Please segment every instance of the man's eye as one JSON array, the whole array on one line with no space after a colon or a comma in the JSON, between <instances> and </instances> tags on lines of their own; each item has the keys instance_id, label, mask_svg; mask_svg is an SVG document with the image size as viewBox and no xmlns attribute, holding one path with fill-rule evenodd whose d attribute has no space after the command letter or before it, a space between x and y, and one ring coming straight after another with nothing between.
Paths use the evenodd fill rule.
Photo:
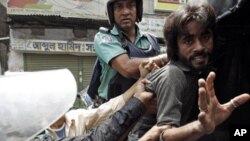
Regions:
<instances>
[{"instance_id":1,"label":"man's eye","mask_svg":"<svg viewBox=\"0 0 250 141\"><path fill-rule=\"evenodd\" d=\"M208 41L211 37L211 34L204 34L202 37L203 42L204 41Z\"/></svg>"},{"instance_id":2,"label":"man's eye","mask_svg":"<svg viewBox=\"0 0 250 141\"><path fill-rule=\"evenodd\" d=\"M211 39L213 35L211 30L208 30L201 35L201 40L203 41L207 41Z\"/></svg>"},{"instance_id":3,"label":"man's eye","mask_svg":"<svg viewBox=\"0 0 250 141\"><path fill-rule=\"evenodd\" d=\"M136 7L136 3L134 2L128 4L128 8L131 8Z\"/></svg>"},{"instance_id":4,"label":"man's eye","mask_svg":"<svg viewBox=\"0 0 250 141\"><path fill-rule=\"evenodd\" d=\"M185 38L184 41L185 44L187 45L191 45L193 41L191 41L193 40L189 38Z\"/></svg>"},{"instance_id":5,"label":"man's eye","mask_svg":"<svg viewBox=\"0 0 250 141\"><path fill-rule=\"evenodd\" d=\"M115 4L114 7L114 9L122 9L123 7L123 5L119 4Z\"/></svg>"}]
</instances>

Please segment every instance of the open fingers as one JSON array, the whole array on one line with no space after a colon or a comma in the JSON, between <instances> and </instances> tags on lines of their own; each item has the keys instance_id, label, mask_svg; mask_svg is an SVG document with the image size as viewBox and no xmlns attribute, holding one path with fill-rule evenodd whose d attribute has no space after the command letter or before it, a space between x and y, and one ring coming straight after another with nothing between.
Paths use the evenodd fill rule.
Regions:
<instances>
[{"instance_id":1,"label":"open fingers","mask_svg":"<svg viewBox=\"0 0 250 141\"><path fill-rule=\"evenodd\" d=\"M202 111L207 112L208 110L207 96L205 87L200 87L198 91L199 96L198 100L198 104L200 111Z\"/></svg>"},{"instance_id":2,"label":"open fingers","mask_svg":"<svg viewBox=\"0 0 250 141\"><path fill-rule=\"evenodd\" d=\"M237 96L230 100L227 104L229 107L228 107L231 111L238 107L239 106L249 101L250 99L250 95L246 93L245 93L243 94L242 94L238 96Z\"/></svg>"},{"instance_id":3,"label":"open fingers","mask_svg":"<svg viewBox=\"0 0 250 141\"><path fill-rule=\"evenodd\" d=\"M198 82L198 86L200 87L204 87L205 88L206 87L206 83L204 79L199 79Z\"/></svg>"},{"instance_id":4,"label":"open fingers","mask_svg":"<svg viewBox=\"0 0 250 141\"><path fill-rule=\"evenodd\" d=\"M206 81L207 85L207 86L206 90L207 88L207 92L209 96L215 96L214 87L215 73L214 72L210 72L208 76L207 77Z\"/></svg>"}]
</instances>

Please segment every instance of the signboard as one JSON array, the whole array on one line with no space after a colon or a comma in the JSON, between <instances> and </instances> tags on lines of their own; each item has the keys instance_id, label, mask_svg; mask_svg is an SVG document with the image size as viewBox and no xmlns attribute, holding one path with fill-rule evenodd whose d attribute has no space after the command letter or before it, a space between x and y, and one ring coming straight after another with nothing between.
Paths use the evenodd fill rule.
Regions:
<instances>
[{"instance_id":1,"label":"signboard","mask_svg":"<svg viewBox=\"0 0 250 141\"><path fill-rule=\"evenodd\" d=\"M72 17L76 18L105 19L107 18L105 14L105 7L107 0L8 0L7 7L7 14L12 15L36 15L53 16Z\"/></svg>"},{"instance_id":2,"label":"signboard","mask_svg":"<svg viewBox=\"0 0 250 141\"><path fill-rule=\"evenodd\" d=\"M93 42L76 41L72 41L54 40L44 40L38 39L40 40L34 39L11 39L11 42L10 42L12 49L21 51L40 52L46 53L45 52L50 53L48 52L55 53L77 53L75 54L82 53L91 53L91 54L95 53L94 46Z\"/></svg>"},{"instance_id":3,"label":"signboard","mask_svg":"<svg viewBox=\"0 0 250 141\"><path fill-rule=\"evenodd\" d=\"M142 19L142 21L138 24L141 30L144 32L150 33L156 36L157 37L158 37L162 38L163 36L163 28L165 21L166 17L148 17L144 16Z\"/></svg>"},{"instance_id":4,"label":"signboard","mask_svg":"<svg viewBox=\"0 0 250 141\"><path fill-rule=\"evenodd\" d=\"M55 38L55 37L51 35L48 39L47 34L51 34L51 32L45 32L46 36L43 36L37 37L31 34L31 30L29 29L10 29L10 44L11 48L17 51L31 52L52 53L72 54L83 55L83 53L87 54L92 55L95 53L93 41L84 41L71 39L74 37L69 35L72 31L73 30L66 29L54 30L54 35L59 34L61 30L64 30L65 35L63 34L66 38Z\"/></svg>"},{"instance_id":5,"label":"signboard","mask_svg":"<svg viewBox=\"0 0 250 141\"><path fill-rule=\"evenodd\" d=\"M180 5L185 3L188 1L186 0L154 0L154 10L163 11L173 11L177 9Z\"/></svg>"}]
</instances>

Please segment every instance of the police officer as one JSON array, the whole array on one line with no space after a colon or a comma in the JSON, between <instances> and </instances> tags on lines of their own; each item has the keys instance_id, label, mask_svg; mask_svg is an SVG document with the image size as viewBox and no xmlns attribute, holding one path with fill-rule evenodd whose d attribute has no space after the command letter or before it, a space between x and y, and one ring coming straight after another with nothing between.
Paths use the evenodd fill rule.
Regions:
<instances>
[{"instance_id":1,"label":"police officer","mask_svg":"<svg viewBox=\"0 0 250 141\"><path fill-rule=\"evenodd\" d=\"M101 69L100 84L98 88L98 94L101 99L107 100L120 94L130 87L136 80L139 76L139 72L138 67L140 63L147 61L150 59L158 65L160 66L164 65L167 61L167 55L165 54L159 55L160 51L159 45L157 43L156 38L151 35L147 34L143 34L136 23L140 22L142 18L143 8L143 0L109 0L107 3L107 13L109 20L109 22L113 29L100 28L99 32L95 35L94 44L95 51L100 63Z\"/></svg>"}]
</instances>

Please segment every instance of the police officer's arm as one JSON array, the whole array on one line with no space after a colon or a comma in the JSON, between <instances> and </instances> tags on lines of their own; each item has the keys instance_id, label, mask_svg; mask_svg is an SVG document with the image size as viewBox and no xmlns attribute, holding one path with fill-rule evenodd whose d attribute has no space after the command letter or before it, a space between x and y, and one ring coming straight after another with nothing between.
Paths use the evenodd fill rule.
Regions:
<instances>
[{"instance_id":1,"label":"police officer's arm","mask_svg":"<svg viewBox=\"0 0 250 141\"><path fill-rule=\"evenodd\" d=\"M162 54L154 57L144 58L128 58L130 57L126 54L122 54L116 57L111 60L111 66L122 75L127 78L139 78L140 75L138 67L141 63L149 62L147 61L151 60L159 66L163 66L164 65L168 62L167 55L168 54Z\"/></svg>"},{"instance_id":2,"label":"police officer's arm","mask_svg":"<svg viewBox=\"0 0 250 141\"><path fill-rule=\"evenodd\" d=\"M198 103L200 111L199 115L198 116L198 120L195 121L183 126L175 128L175 127L170 128L164 131L162 135L163 140L174 141L183 141L181 140L189 141L193 141L198 139L202 136L206 134L209 134L213 132L216 126L225 121L232 113L235 108L249 101L250 99L250 95L248 94L243 94L236 97L231 100L231 101L224 104L220 104L217 99L214 90L213 82L215 78L215 73L211 72L208 76L206 80L202 79L199 80L199 98Z\"/></svg>"}]
</instances>

